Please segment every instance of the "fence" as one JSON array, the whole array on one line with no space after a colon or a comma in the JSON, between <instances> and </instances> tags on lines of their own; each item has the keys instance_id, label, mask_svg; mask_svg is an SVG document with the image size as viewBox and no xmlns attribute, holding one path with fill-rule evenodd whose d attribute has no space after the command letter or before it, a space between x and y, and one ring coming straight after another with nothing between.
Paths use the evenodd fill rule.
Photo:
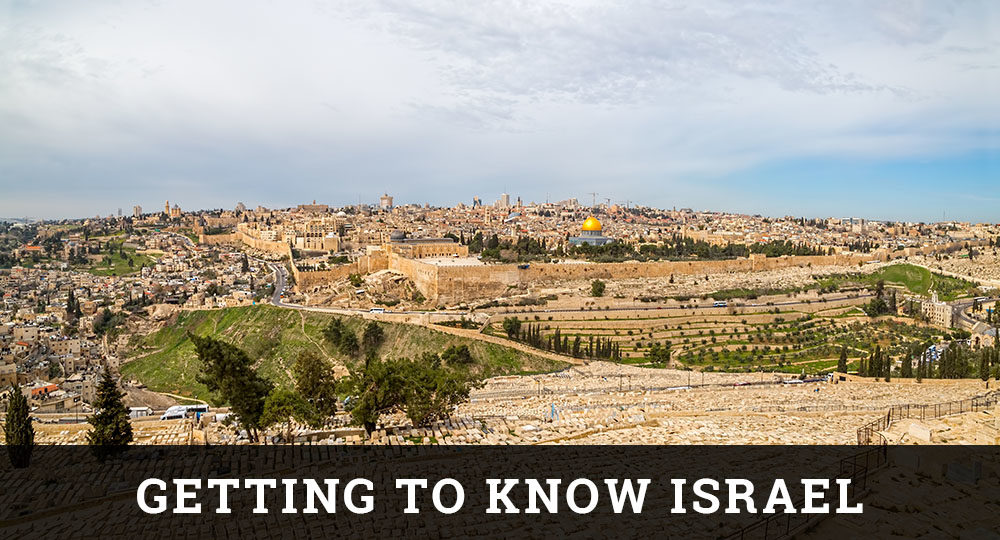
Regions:
<instances>
[{"instance_id":1,"label":"fence","mask_svg":"<svg viewBox=\"0 0 1000 540\"><path fill-rule=\"evenodd\" d=\"M885 438L881 433L889 428L893 422L907 418L925 419L942 417L957 414L982 410L1000 403L1000 391L995 391L968 399L934 404L911 404L895 405L889 408L886 414L858 429L857 434L858 445L886 444Z\"/></svg>"},{"instance_id":2,"label":"fence","mask_svg":"<svg viewBox=\"0 0 1000 540\"><path fill-rule=\"evenodd\" d=\"M726 537L725 540L771 540L789 537L826 517L825 515L794 513L782 513L773 515L750 524ZM850 502L856 501L866 492L869 478L874 471L887 463L887 445L880 445L870 447L858 453L840 460L838 478L851 478L847 494ZM833 507L838 504L839 491L832 490L825 494L824 501ZM795 506L802 506L801 502Z\"/></svg>"}]
</instances>

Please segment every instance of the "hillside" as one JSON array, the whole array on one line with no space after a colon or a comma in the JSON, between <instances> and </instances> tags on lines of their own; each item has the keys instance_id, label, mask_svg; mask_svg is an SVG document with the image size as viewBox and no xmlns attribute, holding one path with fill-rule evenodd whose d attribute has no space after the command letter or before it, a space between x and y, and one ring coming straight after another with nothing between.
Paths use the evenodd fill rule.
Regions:
<instances>
[{"instance_id":1,"label":"hillside","mask_svg":"<svg viewBox=\"0 0 1000 540\"><path fill-rule=\"evenodd\" d=\"M122 368L123 375L139 380L153 390L208 400L212 397L205 387L196 381L200 365L187 334L210 335L240 346L256 359L259 372L279 385L291 385L291 367L299 353L308 350L316 351L336 365L344 365L347 359L335 351L322 337L322 330L332 318L341 317L346 326L360 336L365 319L291 310L262 305L215 310L182 312L176 321L154 333L140 338ZM427 351L439 352L452 345L468 345L476 361L470 369L485 376L553 371L565 367L558 362L498 345L447 334L421 326L382 322L386 338L379 351L380 355L416 357Z\"/></svg>"},{"instance_id":2,"label":"hillside","mask_svg":"<svg viewBox=\"0 0 1000 540\"><path fill-rule=\"evenodd\" d=\"M890 285L896 285L904 288L910 292L924 296L929 296L932 291L936 291L941 299L948 301L976 294L976 284L965 280L939 274L919 266L903 263L896 263L867 274L858 273L854 274L829 276L817 279L821 287L860 285L871 288L880 280Z\"/></svg>"}]
</instances>

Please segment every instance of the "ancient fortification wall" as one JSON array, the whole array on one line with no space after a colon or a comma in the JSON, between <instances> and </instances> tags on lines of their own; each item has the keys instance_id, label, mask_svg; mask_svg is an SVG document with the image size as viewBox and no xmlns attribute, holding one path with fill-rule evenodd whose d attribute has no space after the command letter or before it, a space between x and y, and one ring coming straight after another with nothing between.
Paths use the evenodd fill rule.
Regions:
<instances>
[{"instance_id":1,"label":"ancient fortification wall","mask_svg":"<svg viewBox=\"0 0 1000 540\"><path fill-rule=\"evenodd\" d=\"M389 270L401 273L413 281L417 289L427 298L433 300L439 299L440 282L439 277L440 267L422 262L420 260L401 257L392 253L389 257Z\"/></svg>"},{"instance_id":2,"label":"ancient fortification wall","mask_svg":"<svg viewBox=\"0 0 1000 540\"><path fill-rule=\"evenodd\" d=\"M492 297L504 294L509 287L532 283L543 283L561 280L617 279L636 278L660 278L679 275L751 272L796 267L856 264L864 258L844 255L826 256L795 256L768 258L756 255L750 258L719 261L685 261L598 263L532 263L527 269L521 269L515 264L506 264L462 266L437 266L414 260L398 258L400 262L393 262L390 268L412 277L420 275L415 281L419 290L428 298L443 304L459 302L473 298Z\"/></svg>"},{"instance_id":3,"label":"ancient fortification wall","mask_svg":"<svg viewBox=\"0 0 1000 540\"><path fill-rule=\"evenodd\" d=\"M348 264L337 265L327 270L315 271L306 271L300 270L293 265L293 273L295 280L295 285L299 291L318 285L345 278L354 273L359 273L357 262L347 263Z\"/></svg>"},{"instance_id":4,"label":"ancient fortification wall","mask_svg":"<svg viewBox=\"0 0 1000 540\"><path fill-rule=\"evenodd\" d=\"M210 235L200 234L199 236L198 243L204 245L234 244L241 241L238 233L231 233L229 234L222 234Z\"/></svg>"},{"instance_id":5,"label":"ancient fortification wall","mask_svg":"<svg viewBox=\"0 0 1000 540\"><path fill-rule=\"evenodd\" d=\"M270 241L260 239L250 235L242 231L238 231L236 234L241 242L246 245L254 248L281 256L287 256L291 261L291 249L290 245L284 242Z\"/></svg>"}]
</instances>

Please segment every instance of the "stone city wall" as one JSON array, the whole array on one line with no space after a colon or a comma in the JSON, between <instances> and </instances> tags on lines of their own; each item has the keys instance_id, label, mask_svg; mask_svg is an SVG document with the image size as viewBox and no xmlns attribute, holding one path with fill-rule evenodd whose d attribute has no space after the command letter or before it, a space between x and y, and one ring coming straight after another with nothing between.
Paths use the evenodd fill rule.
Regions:
<instances>
[{"instance_id":1,"label":"stone city wall","mask_svg":"<svg viewBox=\"0 0 1000 540\"><path fill-rule=\"evenodd\" d=\"M662 278L676 275L733 273L772 270L780 268L856 264L865 258L847 255L766 257L755 255L750 258L714 261L679 261L600 263L531 263L527 269L520 269L517 264L497 264L462 266L439 266L407 259L409 265L396 264L394 269L413 278L412 272L421 272L421 281L416 282L418 289L428 298L444 304L459 302L473 298L493 297L503 295L508 288L531 283L543 283L564 280L618 279L641 278Z\"/></svg>"},{"instance_id":2,"label":"stone city wall","mask_svg":"<svg viewBox=\"0 0 1000 540\"><path fill-rule=\"evenodd\" d=\"M327 270L314 271L302 270L293 265L293 275L295 279L295 289L300 291L318 285L345 278L354 273L360 273L357 262L347 263L348 264L337 265Z\"/></svg>"},{"instance_id":3,"label":"stone city wall","mask_svg":"<svg viewBox=\"0 0 1000 540\"><path fill-rule=\"evenodd\" d=\"M290 245L284 242L262 240L247 233L239 229L236 234L242 243L250 247L278 255L288 257L291 261L291 249Z\"/></svg>"},{"instance_id":4,"label":"stone city wall","mask_svg":"<svg viewBox=\"0 0 1000 540\"><path fill-rule=\"evenodd\" d=\"M972 239L964 241L960 241L943 244L932 245L920 247L914 247L906 248L892 252L891 258L901 258L910 256L925 255L930 255L938 253L952 253L966 248L966 246L981 247L989 245L989 239Z\"/></svg>"},{"instance_id":5,"label":"stone city wall","mask_svg":"<svg viewBox=\"0 0 1000 540\"><path fill-rule=\"evenodd\" d=\"M300 292L308 288L348 277L351 273L368 274L383 270L389 269L389 259L384 253L376 252L375 253L359 257L353 262L335 266L327 270L316 271L304 270L293 268L296 290ZM398 271L409 276L411 271L415 275L420 272L405 265L407 272Z\"/></svg>"},{"instance_id":6,"label":"stone city wall","mask_svg":"<svg viewBox=\"0 0 1000 540\"><path fill-rule=\"evenodd\" d=\"M407 276L424 296L431 300L438 300L440 284L439 273L442 267L422 262L417 259L410 259L394 254L389 254L389 269ZM449 292L448 296L449 300L453 296Z\"/></svg>"},{"instance_id":7,"label":"stone city wall","mask_svg":"<svg viewBox=\"0 0 1000 540\"><path fill-rule=\"evenodd\" d=\"M234 244L241 241L238 233L231 233L229 234L219 234L211 235L199 234L198 243L202 245Z\"/></svg>"}]
</instances>

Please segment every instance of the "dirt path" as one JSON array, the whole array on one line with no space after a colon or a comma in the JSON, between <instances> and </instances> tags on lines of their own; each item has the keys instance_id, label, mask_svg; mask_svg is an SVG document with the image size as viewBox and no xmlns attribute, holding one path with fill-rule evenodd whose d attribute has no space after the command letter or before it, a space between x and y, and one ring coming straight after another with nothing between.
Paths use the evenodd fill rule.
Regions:
<instances>
[{"instance_id":1,"label":"dirt path","mask_svg":"<svg viewBox=\"0 0 1000 540\"><path fill-rule=\"evenodd\" d=\"M199 399L187 396L183 396L171 393L163 392L155 392L155 393L171 397L178 400L187 401L193 401L202 404L208 405L207 402Z\"/></svg>"},{"instance_id":2,"label":"dirt path","mask_svg":"<svg viewBox=\"0 0 1000 540\"><path fill-rule=\"evenodd\" d=\"M158 348L159 349L130 358L127 358L122 361L122 365L123 364L144 358L150 356L157 354L165 350L165 347Z\"/></svg>"},{"instance_id":3,"label":"dirt path","mask_svg":"<svg viewBox=\"0 0 1000 540\"><path fill-rule=\"evenodd\" d=\"M318 349L325 359L332 360L323 347L307 334L305 327L305 319L303 311L299 310L298 313L300 316L301 326L301 330L304 337Z\"/></svg>"}]
</instances>

